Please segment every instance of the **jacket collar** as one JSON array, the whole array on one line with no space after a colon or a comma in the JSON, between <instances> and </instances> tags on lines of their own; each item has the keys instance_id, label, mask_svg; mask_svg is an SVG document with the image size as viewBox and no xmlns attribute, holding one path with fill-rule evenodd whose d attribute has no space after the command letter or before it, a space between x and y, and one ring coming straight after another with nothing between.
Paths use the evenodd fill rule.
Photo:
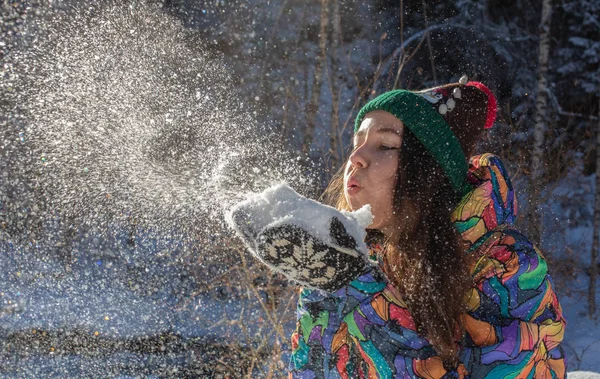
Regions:
<instances>
[{"instance_id":1,"label":"jacket collar","mask_svg":"<svg viewBox=\"0 0 600 379\"><path fill-rule=\"evenodd\" d=\"M517 202L513 186L501 160L495 155L488 153L470 157L467 179L474 188L465 195L453 213L452 219L457 229L461 234L464 242L471 248L478 240L489 232L501 226L512 226L516 218Z\"/></svg>"}]
</instances>

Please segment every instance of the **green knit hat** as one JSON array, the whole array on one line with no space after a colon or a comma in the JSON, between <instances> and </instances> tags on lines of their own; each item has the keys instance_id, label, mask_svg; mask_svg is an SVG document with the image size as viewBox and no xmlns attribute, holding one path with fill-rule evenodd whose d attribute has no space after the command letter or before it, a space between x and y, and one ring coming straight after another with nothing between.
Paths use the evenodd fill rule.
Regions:
<instances>
[{"instance_id":1,"label":"green knit hat","mask_svg":"<svg viewBox=\"0 0 600 379\"><path fill-rule=\"evenodd\" d=\"M355 133L369 112L380 110L387 111L402 121L438 163L448 177L455 192L462 197L473 188L467 181L468 159L484 129L490 128L496 117L496 99L486 86L478 82L469 82L463 77L460 82L418 92L403 90L396 90L384 93L369 102L359 111L355 123Z\"/></svg>"}]
</instances>

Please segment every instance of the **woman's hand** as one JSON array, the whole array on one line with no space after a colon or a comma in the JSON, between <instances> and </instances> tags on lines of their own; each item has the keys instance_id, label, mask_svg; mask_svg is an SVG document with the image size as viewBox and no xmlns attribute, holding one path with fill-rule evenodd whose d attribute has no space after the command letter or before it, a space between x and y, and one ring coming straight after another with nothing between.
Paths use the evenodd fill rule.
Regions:
<instances>
[{"instance_id":1,"label":"woman's hand","mask_svg":"<svg viewBox=\"0 0 600 379\"><path fill-rule=\"evenodd\" d=\"M366 246L363 241L365 236L365 229L372 219L368 207L355 212L342 212L301 196L284 184L269 189L264 192L238 204L231 209L227 217L229 223L243 240L254 255L269 267L299 284L332 292L346 285L363 273L369 264Z\"/></svg>"}]
</instances>

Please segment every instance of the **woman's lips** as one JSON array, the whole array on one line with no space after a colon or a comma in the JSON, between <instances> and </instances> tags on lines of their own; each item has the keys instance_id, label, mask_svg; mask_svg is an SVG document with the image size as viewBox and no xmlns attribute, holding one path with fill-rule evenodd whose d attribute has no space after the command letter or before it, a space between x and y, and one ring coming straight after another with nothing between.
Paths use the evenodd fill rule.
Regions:
<instances>
[{"instance_id":1,"label":"woman's lips","mask_svg":"<svg viewBox=\"0 0 600 379\"><path fill-rule=\"evenodd\" d=\"M362 188L358 186L348 186L346 190L348 195L350 196L354 196L355 195L362 190Z\"/></svg>"},{"instance_id":2,"label":"woman's lips","mask_svg":"<svg viewBox=\"0 0 600 379\"><path fill-rule=\"evenodd\" d=\"M356 194L362 190L362 189L358 183L359 182L352 178L350 179L349 179L346 187L346 191L349 196L352 196Z\"/></svg>"}]
</instances>

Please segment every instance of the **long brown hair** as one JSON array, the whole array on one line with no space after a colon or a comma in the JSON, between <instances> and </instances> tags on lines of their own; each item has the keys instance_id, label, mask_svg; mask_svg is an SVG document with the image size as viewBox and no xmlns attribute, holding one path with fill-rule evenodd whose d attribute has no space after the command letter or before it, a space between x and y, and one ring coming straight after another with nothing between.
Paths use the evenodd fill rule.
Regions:
<instances>
[{"instance_id":1,"label":"long brown hair","mask_svg":"<svg viewBox=\"0 0 600 379\"><path fill-rule=\"evenodd\" d=\"M465 312L464 298L470 286L469 275L460 237L451 220L451 214L458 201L447 177L435 160L409 130L405 128L400 154L393 205L397 231L389 240L384 241L385 251L383 269L390 280L402 293L419 333L430 341L445 364L454 367L458 364L458 352L455 342L463 330L459 315ZM325 201L339 209L349 209L343 190L344 166L332 179L323 196ZM369 230L367 239L374 238L382 233Z\"/></svg>"}]
</instances>

